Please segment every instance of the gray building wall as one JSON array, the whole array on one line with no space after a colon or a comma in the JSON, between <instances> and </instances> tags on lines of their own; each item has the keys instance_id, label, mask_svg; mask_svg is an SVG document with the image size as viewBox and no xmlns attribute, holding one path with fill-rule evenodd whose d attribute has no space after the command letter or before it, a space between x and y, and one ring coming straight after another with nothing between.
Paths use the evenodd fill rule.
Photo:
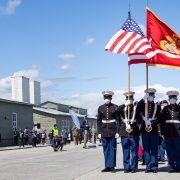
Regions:
<instances>
[{"instance_id":1,"label":"gray building wall","mask_svg":"<svg viewBox=\"0 0 180 180\"><path fill-rule=\"evenodd\" d=\"M29 105L18 104L7 102L1 102L0 100L0 130L1 138L2 142L0 142L0 146L14 145L13 144L14 138L12 126L12 113L17 113L17 130L19 131L20 127L23 131L27 126L29 129L30 130L33 126L33 107ZM6 116L6 120L5 118Z\"/></svg>"},{"instance_id":2,"label":"gray building wall","mask_svg":"<svg viewBox=\"0 0 180 180\"><path fill-rule=\"evenodd\" d=\"M58 104L58 109L56 110L69 113L69 106L68 105Z\"/></svg>"},{"instance_id":3,"label":"gray building wall","mask_svg":"<svg viewBox=\"0 0 180 180\"><path fill-rule=\"evenodd\" d=\"M51 109L56 110L58 110L58 108L57 104L49 102L45 102L47 103L42 103L41 106L42 107Z\"/></svg>"}]
</instances>

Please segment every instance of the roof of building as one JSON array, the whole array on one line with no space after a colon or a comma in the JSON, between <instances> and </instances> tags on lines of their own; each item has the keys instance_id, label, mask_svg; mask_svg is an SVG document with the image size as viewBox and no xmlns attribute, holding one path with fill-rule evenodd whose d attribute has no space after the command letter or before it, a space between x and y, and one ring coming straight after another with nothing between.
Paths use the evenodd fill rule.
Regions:
<instances>
[{"instance_id":1,"label":"roof of building","mask_svg":"<svg viewBox=\"0 0 180 180\"><path fill-rule=\"evenodd\" d=\"M65 105L70 107L79 108L77 109L89 110L84 108L83 108L70 105L60 103L56 102L48 101L44 101L46 102L41 103L41 106L47 103L51 103L56 104Z\"/></svg>"},{"instance_id":2,"label":"roof of building","mask_svg":"<svg viewBox=\"0 0 180 180\"><path fill-rule=\"evenodd\" d=\"M69 113L67 113L55 110L42 107L33 107L33 109L39 111L51 114L58 115L71 116L71 114ZM97 119L97 117L93 116L86 116L89 118L93 119ZM78 117L84 117L84 115L77 114Z\"/></svg>"},{"instance_id":3,"label":"roof of building","mask_svg":"<svg viewBox=\"0 0 180 180\"><path fill-rule=\"evenodd\" d=\"M17 104L21 104L25 105L34 106L34 104L29 103L21 101L9 99L6 99L0 98L0 101L3 102L7 102Z\"/></svg>"}]
</instances>

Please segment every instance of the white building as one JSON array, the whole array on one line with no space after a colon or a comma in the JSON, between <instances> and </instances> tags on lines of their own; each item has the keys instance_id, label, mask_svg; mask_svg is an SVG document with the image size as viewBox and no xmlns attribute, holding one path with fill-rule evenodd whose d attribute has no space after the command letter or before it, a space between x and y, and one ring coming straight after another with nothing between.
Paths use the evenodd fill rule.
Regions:
<instances>
[{"instance_id":1,"label":"white building","mask_svg":"<svg viewBox=\"0 0 180 180\"><path fill-rule=\"evenodd\" d=\"M38 105L42 104L41 103L40 88L40 82L34 81L30 81L29 85L30 87L30 103Z\"/></svg>"},{"instance_id":2,"label":"white building","mask_svg":"<svg viewBox=\"0 0 180 180\"><path fill-rule=\"evenodd\" d=\"M29 103L30 102L29 93L29 78L27 78L23 76L18 76L20 77L11 77L12 94L12 99L25 102Z\"/></svg>"}]
</instances>

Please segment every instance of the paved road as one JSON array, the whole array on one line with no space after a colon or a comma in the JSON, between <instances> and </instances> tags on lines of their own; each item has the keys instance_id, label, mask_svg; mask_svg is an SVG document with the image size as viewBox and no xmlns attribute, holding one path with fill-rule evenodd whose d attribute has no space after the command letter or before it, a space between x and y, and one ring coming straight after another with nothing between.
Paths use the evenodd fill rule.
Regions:
<instances>
[{"instance_id":1,"label":"paved road","mask_svg":"<svg viewBox=\"0 0 180 180\"><path fill-rule=\"evenodd\" d=\"M169 168L167 165L167 162L159 164L159 172L156 174L152 173L146 174L144 173L145 167L140 165L142 163L139 163L139 171L135 174L127 173L129 174L124 174L123 170L122 157L122 151L121 144L116 145L118 146L117 155L117 173L113 174L108 172L109 173L101 173L101 171L104 167L104 160L102 146L99 146L95 149L83 149L82 145L75 146L72 144L64 147L63 151L59 152L53 152L51 147L49 146L34 148L20 149L12 150L0 151L0 179L5 180L12 180L16 179L21 180L27 179L28 180L44 180L48 179L67 180L72 180L76 179L81 180L94 180L125 179L133 179L133 180L146 178L147 180L149 179L153 180L160 179L166 180L171 178L176 179L180 179L180 174L178 173L168 174L167 172Z\"/></svg>"}]
</instances>

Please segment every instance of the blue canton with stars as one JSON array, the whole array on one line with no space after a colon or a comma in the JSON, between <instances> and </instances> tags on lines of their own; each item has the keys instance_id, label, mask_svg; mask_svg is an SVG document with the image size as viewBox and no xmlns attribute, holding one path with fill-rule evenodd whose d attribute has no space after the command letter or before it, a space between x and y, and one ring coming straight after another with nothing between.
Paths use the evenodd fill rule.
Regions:
<instances>
[{"instance_id":1,"label":"blue canton with stars","mask_svg":"<svg viewBox=\"0 0 180 180\"><path fill-rule=\"evenodd\" d=\"M144 37L146 36L144 34L138 25L131 17L130 12L128 12L128 18L124 24L121 29L125 31L132 32L134 32Z\"/></svg>"}]
</instances>

